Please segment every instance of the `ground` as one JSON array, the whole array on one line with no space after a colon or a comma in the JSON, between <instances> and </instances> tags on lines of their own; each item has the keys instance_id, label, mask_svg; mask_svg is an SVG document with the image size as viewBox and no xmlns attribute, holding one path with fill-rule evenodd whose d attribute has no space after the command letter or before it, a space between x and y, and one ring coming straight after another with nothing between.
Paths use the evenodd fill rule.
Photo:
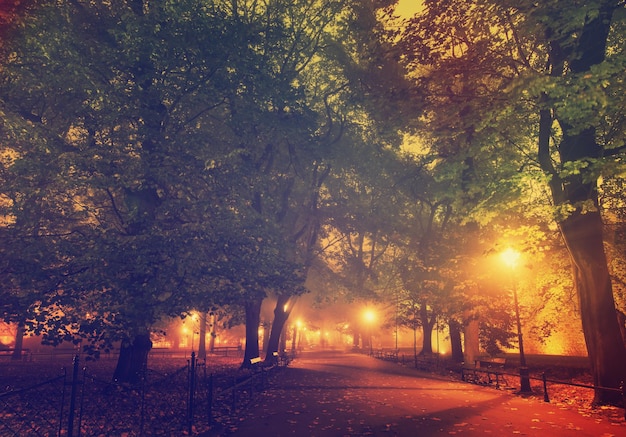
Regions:
<instances>
[{"instance_id":1,"label":"ground","mask_svg":"<svg viewBox=\"0 0 626 437\"><path fill-rule=\"evenodd\" d=\"M282 373L277 375L271 389L264 392L246 412L209 432L206 436L230 435L242 437L264 435L281 436L294 435L341 436L382 435L386 436L475 435L584 436L605 437L626 435L626 426L623 409L615 408L595 410L585 407L574 407L568 400L578 389L573 389L563 400L545 403L541 394L525 397L517 396L513 390L502 390L459 382L457 377L429 374L357 354L331 353L304 354Z\"/></svg>"},{"instance_id":2,"label":"ground","mask_svg":"<svg viewBox=\"0 0 626 437\"><path fill-rule=\"evenodd\" d=\"M524 435L563 435L626 436L623 408L591 408L592 390L586 388L549 384L550 404L544 403L541 381L533 382L534 395L523 398L514 394L518 378L510 376L500 390L459 382L459 373L448 371L443 364L436 373L418 372L410 365L403 366L355 353L322 351L301 354L288 368L276 369L264 391L251 396L246 392L246 402L236 408L214 409L212 428L198 420L191 433L207 436L236 435L244 436L301 434L325 436L366 435L414 435L418 428L421 435L492 433L499 436L503 432ZM187 374L179 371L185 367L188 357L151 358L149 378L152 387L141 397L134 388L116 389L109 384L115 361L105 359L98 362L81 362L81 368L86 367L91 390L83 402L86 406L80 435L125 436L139 435L135 416L124 413L132 407L143 406L142 427L143 435L183 435L187 433L185 418ZM0 363L0 400L3 392L27 387L59 375L63 367L72 364L53 361L14 362L5 360ZM0 405L0 435L48 435L41 431L37 434L25 433L20 429L11 433L1 423L9 419L35 422L34 413L46 416L46 407L54 410L55 404L41 402L55 399L62 389L62 384L48 389L52 392L28 391L19 396L23 406L16 405L15 396ZM202 371L235 377L241 358L210 357ZM539 370L550 370L550 377L589 384L589 375L576 366L552 365ZM102 420L92 423L87 420L90 409ZM586 434L588 426L593 426L593 434Z\"/></svg>"}]
</instances>

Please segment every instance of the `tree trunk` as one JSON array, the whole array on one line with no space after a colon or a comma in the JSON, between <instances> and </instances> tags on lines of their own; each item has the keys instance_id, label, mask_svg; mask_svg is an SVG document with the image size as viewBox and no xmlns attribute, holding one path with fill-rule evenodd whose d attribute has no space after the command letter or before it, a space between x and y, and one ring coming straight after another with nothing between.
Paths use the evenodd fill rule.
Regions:
<instances>
[{"instance_id":1,"label":"tree trunk","mask_svg":"<svg viewBox=\"0 0 626 437\"><path fill-rule=\"evenodd\" d=\"M259 346L258 330L260 325L260 312L263 299L261 298L256 298L245 303L246 331L246 342L243 360L241 367L244 368L249 368L251 365L250 360L259 357L260 353Z\"/></svg>"},{"instance_id":2,"label":"tree trunk","mask_svg":"<svg viewBox=\"0 0 626 437\"><path fill-rule=\"evenodd\" d=\"M297 350L297 345L298 329L298 325L296 324L294 324L292 336L291 350L292 354L295 354Z\"/></svg>"},{"instance_id":3,"label":"tree trunk","mask_svg":"<svg viewBox=\"0 0 626 437\"><path fill-rule=\"evenodd\" d=\"M263 340L260 353L261 352L263 352L267 353L268 349L269 338L270 330L270 322L262 322L261 324L263 332L263 337L262 335Z\"/></svg>"},{"instance_id":4,"label":"tree trunk","mask_svg":"<svg viewBox=\"0 0 626 437\"><path fill-rule=\"evenodd\" d=\"M544 172L550 176L552 197L556 206L570 206L576 209L559 223L561 233L566 243L573 267L573 278L580 302L582 324L595 385L617 389L626 377L626 349L623 343L615 314L615 303L603 243L603 224L598 205L597 170L593 164L595 160L602 158L606 152L596 141L595 120L569 120L566 116L560 117L560 112L543 109L540 113L540 125L538 149L538 159ZM619 0L605 0L597 3L597 9L588 16L575 39L571 41L575 46L568 51L561 50L561 41L550 41L550 76L561 77L568 72L563 68L567 63L572 77L584 77L605 60L608 37L612 25L613 14L620 9ZM562 138L558 146L561 169L572 163L592 163L589 167L581 167L580 172L568 172L563 178L553 165L550 146L552 114L556 115L562 132ZM615 404L621 401L621 394L596 389L593 404Z\"/></svg>"},{"instance_id":5,"label":"tree trunk","mask_svg":"<svg viewBox=\"0 0 626 437\"><path fill-rule=\"evenodd\" d=\"M626 314L618 310L617 311L617 315L618 323L620 330L622 338L622 340L625 346L626 346Z\"/></svg>"},{"instance_id":6,"label":"tree trunk","mask_svg":"<svg viewBox=\"0 0 626 437\"><path fill-rule=\"evenodd\" d=\"M479 321L475 317L471 316L465 319L464 326L465 326L464 333L464 360L466 364L473 365L480 354L480 342L479 338L480 328Z\"/></svg>"},{"instance_id":7,"label":"tree trunk","mask_svg":"<svg viewBox=\"0 0 626 437\"><path fill-rule=\"evenodd\" d=\"M206 360L207 353L206 348L207 312L201 312L199 318L199 337L198 354L197 358L199 359Z\"/></svg>"},{"instance_id":8,"label":"tree trunk","mask_svg":"<svg viewBox=\"0 0 626 437\"><path fill-rule=\"evenodd\" d=\"M217 334L216 330L217 318L217 314L214 312L212 312L211 315L210 330L209 347L209 351L212 355L215 351L215 341Z\"/></svg>"},{"instance_id":9,"label":"tree trunk","mask_svg":"<svg viewBox=\"0 0 626 437\"><path fill-rule=\"evenodd\" d=\"M423 345L421 350L420 355L432 355L433 351L432 346L432 331L434 324L429 318L427 306L423 303L420 307L420 318L422 322L423 337L422 340Z\"/></svg>"},{"instance_id":10,"label":"tree trunk","mask_svg":"<svg viewBox=\"0 0 626 437\"><path fill-rule=\"evenodd\" d=\"M264 361L267 363L273 364L277 363L277 358L274 354L274 352L279 352L280 341L281 333L283 332L284 326L289 316L289 310L285 311L285 308L290 296L284 295L279 295L277 301L274 311L274 319L272 323L268 344Z\"/></svg>"},{"instance_id":11,"label":"tree trunk","mask_svg":"<svg viewBox=\"0 0 626 437\"><path fill-rule=\"evenodd\" d=\"M19 322L16 328L15 341L14 350L11 357L12 360L22 360L23 345L23 341L25 329L25 326L23 322Z\"/></svg>"},{"instance_id":12,"label":"tree trunk","mask_svg":"<svg viewBox=\"0 0 626 437\"><path fill-rule=\"evenodd\" d=\"M361 337L359 328L355 326L353 329L353 347L354 349L358 349L361 342L360 341L360 337Z\"/></svg>"},{"instance_id":13,"label":"tree trunk","mask_svg":"<svg viewBox=\"0 0 626 437\"><path fill-rule=\"evenodd\" d=\"M621 383L626 379L626 352L615 313L615 304L612 292L612 286L603 245L603 223L599 212L587 212L586 214L574 213L561 223L561 231L572 259L574 279L580 302L582 324L595 385L600 387L619 388ZM604 404L615 404L621 402L622 398L621 394L603 390L596 390L593 403L597 405Z\"/></svg>"},{"instance_id":14,"label":"tree trunk","mask_svg":"<svg viewBox=\"0 0 626 437\"><path fill-rule=\"evenodd\" d=\"M149 351L152 347L152 343L150 339L149 333L137 334L132 341L124 341L121 346L116 368L114 372L113 379L118 382L134 384L139 383L144 375L147 368L147 363Z\"/></svg>"},{"instance_id":15,"label":"tree trunk","mask_svg":"<svg viewBox=\"0 0 626 437\"><path fill-rule=\"evenodd\" d=\"M459 363L464 361L464 357L463 353L461 335L461 329L460 325L457 321L453 320L449 320L448 323L450 336L451 348L451 357L453 362Z\"/></svg>"},{"instance_id":16,"label":"tree trunk","mask_svg":"<svg viewBox=\"0 0 626 437\"><path fill-rule=\"evenodd\" d=\"M418 327L415 323L413 326L413 349L414 361L414 365L417 369L418 365L418 361L417 342L417 329Z\"/></svg>"}]
</instances>

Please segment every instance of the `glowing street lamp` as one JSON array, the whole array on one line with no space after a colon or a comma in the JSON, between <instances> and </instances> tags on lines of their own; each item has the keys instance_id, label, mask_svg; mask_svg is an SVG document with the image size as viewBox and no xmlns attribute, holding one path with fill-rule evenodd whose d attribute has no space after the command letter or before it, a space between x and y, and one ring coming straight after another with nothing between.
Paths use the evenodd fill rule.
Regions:
<instances>
[{"instance_id":1,"label":"glowing street lamp","mask_svg":"<svg viewBox=\"0 0 626 437\"><path fill-rule=\"evenodd\" d=\"M369 337L370 355L373 355L372 334L372 328L373 324L376 319L376 315L374 311L372 309L368 309L364 312L363 317L368 326L369 330Z\"/></svg>"},{"instance_id":2,"label":"glowing street lamp","mask_svg":"<svg viewBox=\"0 0 626 437\"><path fill-rule=\"evenodd\" d=\"M522 330L521 326L519 306L516 283L514 276L512 274L513 282L513 287L514 304L516 320L518 340L519 347L520 363L519 373L520 375L520 393L529 393L532 391L530 386L529 371L527 365L524 351ZM507 248L501 255L503 262L510 268L513 273L518 264L520 253L511 248Z\"/></svg>"}]
</instances>

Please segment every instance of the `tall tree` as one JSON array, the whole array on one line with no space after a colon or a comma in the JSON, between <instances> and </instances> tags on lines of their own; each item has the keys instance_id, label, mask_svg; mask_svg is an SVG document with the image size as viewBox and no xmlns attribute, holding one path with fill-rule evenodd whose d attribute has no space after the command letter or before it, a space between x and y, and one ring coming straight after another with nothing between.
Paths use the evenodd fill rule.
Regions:
<instances>
[{"instance_id":1,"label":"tall tree","mask_svg":"<svg viewBox=\"0 0 626 437\"><path fill-rule=\"evenodd\" d=\"M51 298L43 301L37 327L61 338L84 337L97 343L123 342L116 378L133 381L145 364L151 325L164 314L175 314L193 307L192 297L216 288L207 277L225 275L233 269L228 242L235 229L252 229L251 223L237 221L237 196L225 196L240 177L214 163L229 156L237 145L224 102L240 88L249 72L242 69L233 55L249 48L249 30L237 20L231 20L229 3L192 1L174 3L133 1L110 3L60 2L33 6L22 22L15 25L3 45L2 95L3 131L13 154L7 169L16 182L9 188L15 220L6 230L22 241L42 241L50 255L43 257L37 271L54 273ZM245 257L256 251L259 236L243 233ZM229 274L222 289L228 294L239 279ZM233 229L215 222L222 218L235 220ZM37 232L32 236L24 235L22 221Z\"/></svg>"},{"instance_id":2,"label":"tall tree","mask_svg":"<svg viewBox=\"0 0 626 437\"><path fill-rule=\"evenodd\" d=\"M617 388L624 377L624 368L620 364L626 357L615 316L615 307L603 243L602 219L598 207L598 176L613 174L624 144L612 135L624 121L617 104L623 97L617 91L623 74L624 3L617 0L603 0L590 2L495 2L489 1L455 2L425 1L425 12L413 20L405 36L407 58L424 74L418 74L429 91L429 100L434 110L431 127L440 138L463 138L464 148L449 151L462 157L466 172L476 173L476 164L487 159L497 159L497 153L520 153L508 163L519 163L519 173L500 188L519 190L520 176L533 175L533 169L540 168L550 189L555 217L571 257L574 279L580 300L583 326L595 384L599 386ZM596 390L594 403L616 402L619 396L610 391ZM474 193L480 193L474 184Z\"/></svg>"}]
</instances>

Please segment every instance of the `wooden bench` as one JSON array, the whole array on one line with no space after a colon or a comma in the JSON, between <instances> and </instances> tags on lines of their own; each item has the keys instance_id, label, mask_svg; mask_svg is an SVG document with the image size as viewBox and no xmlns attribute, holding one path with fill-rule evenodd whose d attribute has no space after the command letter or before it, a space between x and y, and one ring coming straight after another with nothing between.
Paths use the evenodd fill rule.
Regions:
<instances>
[{"instance_id":1,"label":"wooden bench","mask_svg":"<svg viewBox=\"0 0 626 437\"><path fill-rule=\"evenodd\" d=\"M384 360L393 361L398 361L398 356L399 352L398 350L394 350L392 351L388 351L384 353Z\"/></svg>"},{"instance_id":2,"label":"wooden bench","mask_svg":"<svg viewBox=\"0 0 626 437\"><path fill-rule=\"evenodd\" d=\"M462 379L467 382L478 384L490 385L495 383L495 388L500 388L500 383L508 384L501 371L504 370L506 362L506 358L496 357L482 357L475 360L473 368L469 367L462 368Z\"/></svg>"},{"instance_id":3,"label":"wooden bench","mask_svg":"<svg viewBox=\"0 0 626 437\"><path fill-rule=\"evenodd\" d=\"M374 351L373 354L375 358L390 361L398 361L399 352L396 350L386 351L382 349L381 349Z\"/></svg>"}]
</instances>

